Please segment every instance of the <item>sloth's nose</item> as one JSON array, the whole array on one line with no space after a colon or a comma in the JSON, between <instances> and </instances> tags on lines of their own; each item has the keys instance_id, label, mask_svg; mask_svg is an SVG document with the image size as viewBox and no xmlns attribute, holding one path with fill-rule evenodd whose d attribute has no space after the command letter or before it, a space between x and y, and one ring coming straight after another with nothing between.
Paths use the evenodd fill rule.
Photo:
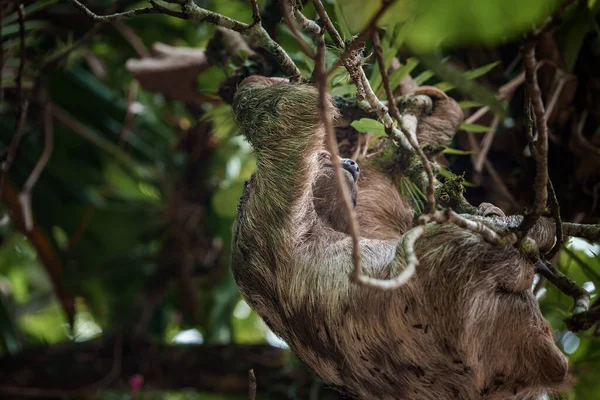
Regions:
<instances>
[{"instance_id":1,"label":"sloth's nose","mask_svg":"<svg viewBox=\"0 0 600 400\"><path fill-rule=\"evenodd\" d=\"M360 173L360 169L357 163L354 161L350 159L341 159L342 167L344 169L348 171L352 176L355 182L356 181L357 181L359 177Z\"/></svg>"}]
</instances>

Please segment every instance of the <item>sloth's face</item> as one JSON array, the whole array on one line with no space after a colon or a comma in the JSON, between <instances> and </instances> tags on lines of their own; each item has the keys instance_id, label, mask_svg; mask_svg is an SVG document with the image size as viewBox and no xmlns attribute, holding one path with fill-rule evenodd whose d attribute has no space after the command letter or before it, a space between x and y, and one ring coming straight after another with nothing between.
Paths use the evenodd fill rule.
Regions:
<instances>
[{"instance_id":1,"label":"sloth's face","mask_svg":"<svg viewBox=\"0 0 600 400\"><path fill-rule=\"evenodd\" d=\"M351 180L355 183L357 182L360 175L360 168L357 163L353 160L348 158L339 158L338 156L338 161L341 165L344 175L347 180ZM328 151L322 150L318 155L319 165L322 172L328 172L334 168L332 157Z\"/></svg>"},{"instance_id":2,"label":"sloth's face","mask_svg":"<svg viewBox=\"0 0 600 400\"><path fill-rule=\"evenodd\" d=\"M319 217L324 221L332 228L338 231L346 232L347 228L347 223L343 209L340 205L340 199L338 194L337 185L332 157L327 151L321 151L318 156L319 164L319 173L313 185L313 195L314 199L313 203ZM360 169L358 165L355 161L338 157L337 161L341 164L344 182L348 187L353 205L356 206L357 192L358 194L357 184L360 174Z\"/></svg>"}]
</instances>

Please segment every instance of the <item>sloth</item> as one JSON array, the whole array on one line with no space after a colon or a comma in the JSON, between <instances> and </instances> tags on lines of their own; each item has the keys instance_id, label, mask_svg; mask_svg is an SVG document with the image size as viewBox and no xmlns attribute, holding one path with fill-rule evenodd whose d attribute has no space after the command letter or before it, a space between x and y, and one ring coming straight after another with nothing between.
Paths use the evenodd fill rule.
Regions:
<instances>
[{"instance_id":1,"label":"sloth","mask_svg":"<svg viewBox=\"0 0 600 400\"><path fill-rule=\"evenodd\" d=\"M495 246L485 242L479 235L450 224L429 224L425 234L416 241L415 251L420 263L414 276L400 289L385 291L352 283L352 241L338 199L332 168L334 161L343 163L344 183L350 190L360 228L359 244L363 273L380 280L397 276L407 266L402 242L405 234L413 227L413 209L388 176L373 165L359 168L353 160L333 159L324 149L324 126L319 117L318 92L314 87L254 76L243 81L235 95L233 108L237 124L257 154L257 169L240 199L233 235L232 274L243 297L273 331L287 343L293 352L328 384L355 399L494 399L534 400L563 387L568 375L567 360L555 344L550 326L544 319L531 289L535 273L533 264L513 246ZM448 122L438 115L416 131L420 144L440 145L448 142ZM493 206L482 204L480 216L464 216L479 220L500 232L518 226L522 216L506 216ZM529 234L543 252L553 247L555 231L553 222L543 217ZM434 97L434 106L447 103L447 99ZM335 117L338 112L332 104L326 111ZM436 136L436 118L442 126Z\"/></svg>"}]
</instances>

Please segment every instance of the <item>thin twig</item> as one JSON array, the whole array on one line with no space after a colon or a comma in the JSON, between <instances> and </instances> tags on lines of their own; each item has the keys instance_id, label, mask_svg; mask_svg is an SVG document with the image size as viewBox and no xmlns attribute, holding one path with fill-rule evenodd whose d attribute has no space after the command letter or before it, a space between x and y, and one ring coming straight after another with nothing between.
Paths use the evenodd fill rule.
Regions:
<instances>
[{"instance_id":1,"label":"thin twig","mask_svg":"<svg viewBox=\"0 0 600 400\"><path fill-rule=\"evenodd\" d=\"M256 398L257 386L256 377L253 369L248 370L249 390L249 399L251 400L255 400Z\"/></svg>"},{"instance_id":2,"label":"thin twig","mask_svg":"<svg viewBox=\"0 0 600 400\"><path fill-rule=\"evenodd\" d=\"M403 132L406 136L409 142L418 155L420 159L428 177L427 200L427 208L426 212L432 212L436 210L435 189L435 177L430 163L418 143L416 136L416 131L417 125L415 120L414 125L414 136L411 132L407 134L408 124L414 119L407 115L401 117L389 82L389 77L385 65L378 31L374 31L372 38L382 80L388 101L389 111L392 116L398 121ZM366 81L364 87L371 86Z\"/></svg>"},{"instance_id":3,"label":"thin twig","mask_svg":"<svg viewBox=\"0 0 600 400\"><path fill-rule=\"evenodd\" d=\"M522 237L526 237L527 233L535 224L546 208L548 196L547 188L548 184L548 130L544 113L544 107L539 86L537 81L537 77L535 53L535 44L531 42L524 45L523 54L523 63L525 71L525 81L531 104L535 118L535 123L537 130L537 140L535 143L536 153L535 157L536 169L536 175L534 183L535 198L534 203L533 210L526 214L519 228Z\"/></svg>"},{"instance_id":4,"label":"thin twig","mask_svg":"<svg viewBox=\"0 0 600 400\"><path fill-rule=\"evenodd\" d=\"M326 134L326 145L327 149L331 155L332 160L339 160L339 153L333 126L332 116L328 113L327 94L327 77L325 63L325 55L326 49L323 37L317 44L317 53L315 71L316 81L319 92L319 107L320 115L324 125ZM356 280L361 275L360 268L359 227L347 185L343 184L343 174L341 165L338 161L333 163L336 183L339 195L347 222L349 233L351 237L353 246L352 256L354 268L352 278Z\"/></svg>"},{"instance_id":5,"label":"thin twig","mask_svg":"<svg viewBox=\"0 0 600 400\"><path fill-rule=\"evenodd\" d=\"M22 188L22 189L18 197L21 206L25 228L28 233L33 229L33 219L31 207L31 194L32 190L44 169L52 153L53 147L53 123L51 109L51 105L47 103L44 115L44 149L39 159Z\"/></svg>"},{"instance_id":6,"label":"thin twig","mask_svg":"<svg viewBox=\"0 0 600 400\"><path fill-rule=\"evenodd\" d=\"M288 0L284 0L282 5L283 9L283 16L287 26L289 27L301 49L306 55L312 59L315 59L316 55L313 51L303 39L298 29L292 16L293 11L291 8L292 6Z\"/></svg>"},{"instance_id":7,"label":"thin twig","mask_svg":"<svg viewBox=\"0 0 600 400\"><path fill-rule=\"evenodd\" d=\"M500 119L497 115L495 115L490 126L489 130L484 137L481 143L481 149L477 154L474 166L475 171L479 173L482 171L483 165L487 157L489 151L493 142L495 134L499 125Z\"/></svg>"},{"instance_id":8,"label":"thin twig","mask_svg":"<svg viewBox=\"0 0 600 400\"><path fill-rule=\"evenodd\" d=\"M549 204L552 216L555 222L556 230L556 242L552 248L547 254L547 258L550 259L560 250L563 244L563 225L560 210L560 205L552 182L549 178L548 182Z\"/></svg>"},{"instance_id":9,"label":"thin twig","mask_svg":"<svg viewBox=\"0 0 600 400\"><path fill-rule=\"evenodd\" d=\"M250 0L250 1L252 8L253 20L254 24L260 24L261 22L260 10L258 5L257 0Z\"/></svg>"},{"instance_id":10,"label":"thin twig","mask_svg":"<svg viewBox=\"0 0 600 400\"><path fill-rule=\"evenodd\" d=\"M346 60L352 57L354 52L363 48L366 40L370 35L379 20L387 10L396 0L384 1L382 5L375 15L371 19L365 28L359 34L356 38L354 38L350 44L344 47L339 48L344 50L337 60L328 72L328 76L336 69L342 65L346 65Z\"/></svg>"},{"instance_id":11,"label":"thin twig","mask_svg":"<svg viewBox=\"0 0 600 400\"><path fill-rule=\"evenodd\" d=\"M417 238L418 239L427 231L427 225L419 225L407 232L402 237L402 245L407 265L398 276L390 279L378 279L369 277L361 274L355 277L356 281L362 285L382 290L394 290L407 283L414 275L416 271L416 267L419 265L419 261L414 249Z\"/></svg>"},{"instance_id":12,"label":"thin twig","mask_svg":"<svg viewBox=\"0 0 600 400\"><path fill-rule=\"evenodd\" d=\"M142 40L132 28L121 21L117 21L117 22L113 24L114 27L136 52L140 58L145 58L151 56L150 52L145 45Z\"/></svg>"},{"instance_id":13,"label":"thin twig","mask_svg":"<svg viewBox=\"0 0 600 400\"><path fill-rule=\"evenodd\" d=\"M304 16L302 12L296 7L294 9L294 15L296 19L302 28L308 32L314 38L316 38L323 34L323 30L316 22L311 20Z\"/></svg>"},{"instance_id":14,"label":"thin twig","mask_svg":"<svg viewBox=\"0 0 600 400\"><path fill-rule=\"evenodd\" d=\"M543 33L549 32L557 26L565 9L567 8L578 0L568 0L563 2L555 12L555 13L548 18L541 27L533 31L528 37L528 39L533 40L537 40Z\"/></svg>"},{"instance_id":15,"label":"thin twig","mask_svg":"<svg viewBox=\"0 0 600 400\"><path fill-rule=\"evenodd\" d=\"M89 17L95 21L101 23L106 23L139 15L159 13L159 10L151 6L143 8L139 8L124 12L103 16L98 15L94 13L90 10L83 4L77 0L71 0L71 2Z\"/></svg>"},{"instance_id":16,"label":"thin twig","mask_svg":"<svg viewBox=\"0 0 600 400\"><path fill-rule=\"evenodd\" d=\"M336 47L341 49L345 48L344 42L341 36L337 30L334 26L325 9L321 1L319 0L313 0L312 2L319 17L325 29L331 38L333 42Z\"/></svg>"},{"instance_id":17,"label":"thin twig","mask_svg":"<svg viewBox=\"0 0 600 400\"><path fill-rule=\"evenodd\" d=\"M380 73L382 77L382 81L388 101L389 111L393 118L400 121L400 117L395 97L389 83L389 77L385 65L382 47L380 39L379 33L376 29L372 35L372 39L376 57L379 68Z\"/></svg>"}]
</instances>

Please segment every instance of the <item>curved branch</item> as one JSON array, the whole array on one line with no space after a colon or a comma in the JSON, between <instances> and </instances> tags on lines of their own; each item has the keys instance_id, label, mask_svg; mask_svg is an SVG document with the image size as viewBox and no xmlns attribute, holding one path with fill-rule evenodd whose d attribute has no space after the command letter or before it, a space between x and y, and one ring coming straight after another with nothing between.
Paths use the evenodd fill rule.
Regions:
<instances>
[{"instance_id":1,"label":"curved branch","mask_svg":"<svg viewBox=\"0 0 600 400\"><path fill-rule=\"evenodd\" d=\"M160 13L160 11L153 7L149 7L134 9L129 11L102 16L96 14L89 9L83 4L77 0L71 0L77 8L78 8L89 17L95 21L101 23L106 23L119 20L128 18L139 15Z\"/></svg>"},{"instance_id":2,"label":"curved branch","mask_svg":"<svg viewBox=\"0 0 600 400\"><path fill-rule=\"evenodd\" d=\"M160 5L154 0L150 0L151 7L136 9L125 12L104 16L100 16L94 13L83 4L77 0L71 0L81 11L94 20L101 23L105 23L119 20L143 14L164 14L187 20L204 21L236 31L243 34L246 34L256 40L257 44L263 47L273 55L278 62L284 72L290 77L290 81L297 81L301 78L301 73L287 53L281 47L278 43L273 40L262 26L260 22L260 16L256 14L258 11L258 7L253 5L253 16L254 22L251 24L244 23L218 13L202 8L195 4L193 0L184 0L180 2L167 1L175 6L180 8L180 12Z\"/></svg>"}]
</instances>

